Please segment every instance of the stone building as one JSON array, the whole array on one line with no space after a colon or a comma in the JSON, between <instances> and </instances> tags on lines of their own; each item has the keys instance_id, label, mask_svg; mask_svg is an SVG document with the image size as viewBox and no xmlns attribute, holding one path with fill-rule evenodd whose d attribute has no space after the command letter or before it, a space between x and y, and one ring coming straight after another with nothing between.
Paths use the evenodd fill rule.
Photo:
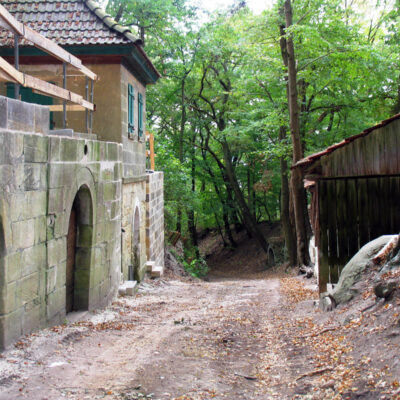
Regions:
<instances>
[{"instance_id":1,"label":"stone building","mask_svg":"<svg viewBox=\"0 0 400 400\"><path fill-rule=\"evenodd\" d=\"M93 100L97 108L93 114L72 106L63 107L62 101L36 93L21 86L19 100L14 100L14 84L0 82L0 225L0 347L4 347L21 335L39 327L62 322L69 311L94 308L108 304L115 295L122 280L141 280L147 266L163 267L163 173L146 170L146 137L145 133L146 85L156 83L159 75L131 31L117 24L91 0L5 0L1 3L15 18L58 44L77 57L100 78L94 83ZM62 63L33 46L24 39L19 39L19 70L62 87L65 83L71 91L85 96L92 90L85 77L68 67L65 75ZM7 30L0 30L0 56L14 64L14 39Z\"/></svg>"}]
</instances>

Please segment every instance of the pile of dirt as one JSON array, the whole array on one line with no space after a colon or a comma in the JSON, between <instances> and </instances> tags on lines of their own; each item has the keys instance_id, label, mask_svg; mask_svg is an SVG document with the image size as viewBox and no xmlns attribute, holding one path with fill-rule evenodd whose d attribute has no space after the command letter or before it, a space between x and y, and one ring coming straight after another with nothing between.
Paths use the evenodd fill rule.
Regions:
<instances>
[{"instance_id":1,"label":"pile of dirt","mask_svg":"<svg viewBox=\"0 0 400 400\"><path fill-rule=\"evenodd\" d=\"M183 281L191 281L194 279L184 268L182 264L178 259L178 258L183 256L183 246L180 240L176 242L175 247L171 244L166 245L164 252L164 274L167 279L175 279Z\"/></svg>"},{"instance_id":2,"label":"pile of dirt","mask_svg":"<svg viewBox=\"0 0 400 400\"><path fill-rule=\"evenodd\" d=\"M308 325L314 327L301 336L308 348L313 347L315 351L313 357L317 363L314 371L319 379L304 377L308 385L314 385L323 378L322 388L319 392L320 398L334 398L339 388L343 399L400 399L400 362L398 358L400 342L400 252L398 247L389 245L395 243L396 235L377 239L363 247L342 272L339 283L331 293L324 294L321 299L321 308L327 309L327 299L331 300L331 311L327 312L320 309L314 315L310 314L311 319ZM305 345L301 342L300 347ZM307 387L308 393L311 388Z\"/></svg>"}]
</instances>

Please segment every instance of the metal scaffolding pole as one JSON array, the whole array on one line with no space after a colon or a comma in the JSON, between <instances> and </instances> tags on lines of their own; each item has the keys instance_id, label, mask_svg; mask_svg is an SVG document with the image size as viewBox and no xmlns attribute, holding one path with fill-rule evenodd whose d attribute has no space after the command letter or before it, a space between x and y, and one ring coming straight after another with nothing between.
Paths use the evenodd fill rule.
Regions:
<instances>
[{"instance_id":1,"label":"metal scaffolding pole","mask_svg":"<svg viewBox=\"0 0 400 400\"><path fill-rule=\"evenodd\" d=\"M14 35L14 65L15 69L19 70L19 36L16 32ZM14 97L15 99L19 99L20 91L20 85L17 83L15 83L14 86Z\"/></svg>"},{"instance_id":2,"label":"metal scaffolding pole","mask_svg":"<svg viewBox=\"0 0 400 400\"><path fill-rule=\"evenodd\" d=\"M64 100L63 103L63 128L65 129L67 126L67 101ZM63 66L63 88L66 89L67 87L67 78L66 74L67 70L67 65L64 61Z\"/></svg>"}]
</instances>

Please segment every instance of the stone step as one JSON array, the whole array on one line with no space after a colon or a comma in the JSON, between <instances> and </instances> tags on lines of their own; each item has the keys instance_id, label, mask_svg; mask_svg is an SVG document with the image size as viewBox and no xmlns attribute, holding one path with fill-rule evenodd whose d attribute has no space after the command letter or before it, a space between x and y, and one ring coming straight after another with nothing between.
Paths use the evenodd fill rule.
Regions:
<instances>
[{"instance_id":1,"label":"stone step","mask_svg":"<svg viewBox=\"0 0 400 400\"><path fill-rule=\"evenodd\" d=\"M155 266L151 271L151 277L154 278L158 278L162 276L163 274L163 267L161 266Z\"/></svg>"},{"instance_id":2,"label":"stone step","mask_svg":"<svg viewBox=\"0 0 400 400\"><path fill-rule=\"evenodd\" d=\"M153 261L147 261L146 264L146 272L151 272L152 270L155 266L155 262Z\"/></svg>"},{"instance_id":3,"label":"stone step","mask_svg":"<svg viewBox=\"0 0 400 400\"><path fill-rule=\"evenodd\" d=\"M118 291L119 295L123 296L125 295L129 296L133 296L136 292L138 289L137 285L137 281L126 281L120 285Z\"/></svg>"}]
</instances>

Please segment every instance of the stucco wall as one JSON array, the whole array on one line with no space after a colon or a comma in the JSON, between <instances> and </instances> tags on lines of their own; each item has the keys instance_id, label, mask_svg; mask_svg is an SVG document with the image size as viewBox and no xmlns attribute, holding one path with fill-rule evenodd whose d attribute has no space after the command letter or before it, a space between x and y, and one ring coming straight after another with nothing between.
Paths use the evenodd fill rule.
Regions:
<instances>
[{"instance_id":1,"label":"stucco wall","mask_svg":"<svg viewBox=\"0 0 400 400\"><path fill-rule=\"evenodd\" d=\"M78 191L85 189L89 199L81 211L83 222L78 228L77 250L75 258L76 268L80 268L79 279L76 283L76 297L87 296L87 308L91 309L108 304L115 295L119 284L121 257L122 146L114 143L46 135L49 115L47 108L0 97L0 347L5 347L20 336L44 325L63 322L66 312L65 272L66 268L66 242L71 208Z\"/></svg>"},{"instance_id":2,"label":"stucco wall","mask_svg":"<svg viewBox=\"0 0 400 400\"><path fill-rule=\"evenodd\" d=\"M145 122L146 108L146 102L145 87L121 64L121 99L122 119L121 134L123 146L123 178L140 177L145 176L146 168L146 155L145 134L146 120ZM128 137L128 84L133 85L135 97L134 118L134 123L135 129L131 138ZM143 97L143 136L139 139L138 132L138 93L141 93Z\"/></svg>"}]
</instances>

